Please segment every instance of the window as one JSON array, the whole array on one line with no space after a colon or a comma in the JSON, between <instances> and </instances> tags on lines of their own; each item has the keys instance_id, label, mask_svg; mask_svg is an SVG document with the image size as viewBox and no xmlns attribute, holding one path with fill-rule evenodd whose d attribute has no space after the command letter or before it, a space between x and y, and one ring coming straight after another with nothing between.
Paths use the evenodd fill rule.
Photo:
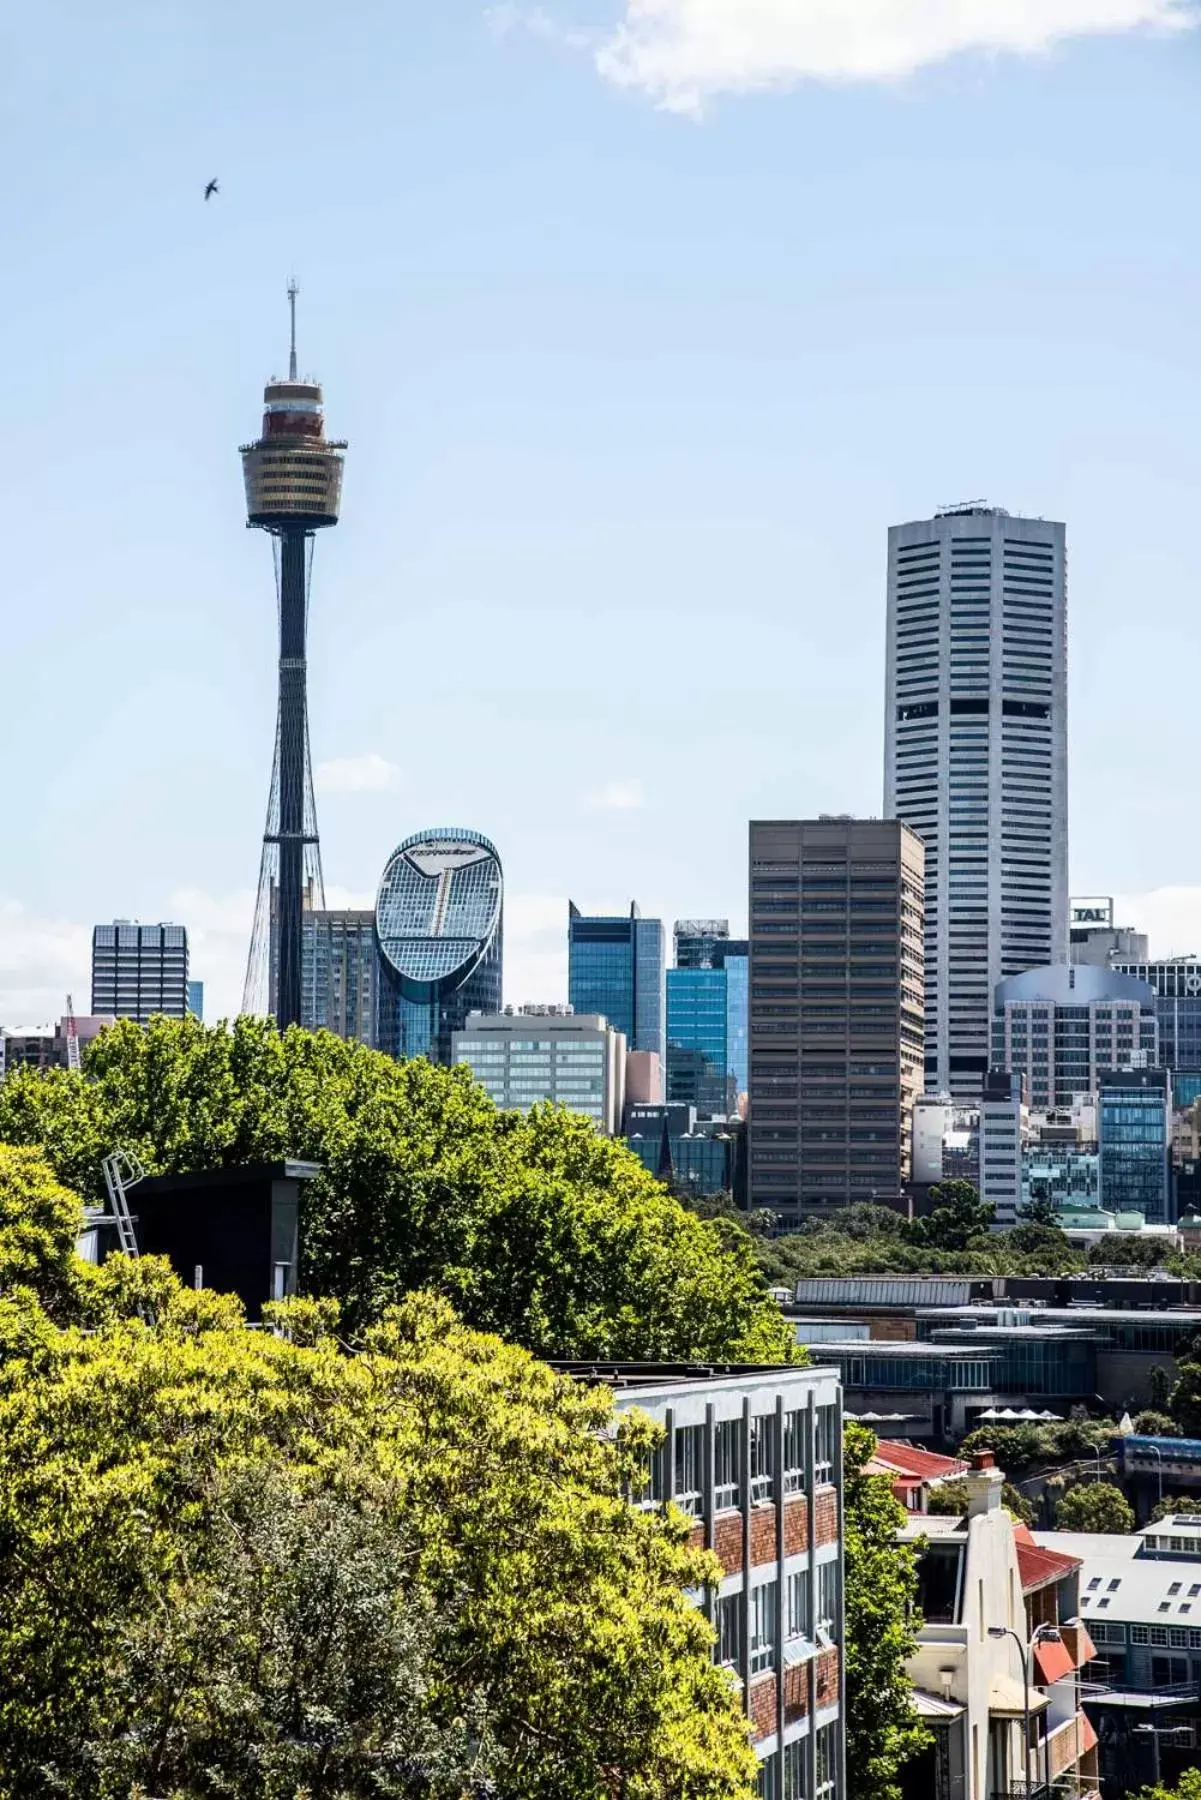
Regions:
<instances>
[{"instance_id":1,"label":"window","mask_svg":"<svg viewBox=\"0 0 1201 1800\"><path fill-rule=\"evenodd\" d=\"M1137 1645L1147 1645L1150 1640L1148 1627L1139 1625L1132 1625L1130 1631L1131 1643Z\"/></svg>"},{"instance_id":2,"label":"window","mask_svg":"<svg viewBox=\"0 0 1201 1800\"><path fill-rule=\"evenodd\" d=\"M816 1436L814 1478L815 1484L832 1480L834 1460L836 1453L835 1407L827 1405L818 1407L816 1418Z\"/></svg>"},{"instance_id":3,"label":"window","mask_svg":"<svg viewBox=\"0 0 1201 1800\"><path fill-rule=\"evenodd\" d=\"M1115 1578L1110 1580L1107 1591L1110 1593L1116 1592L1120 1586L1120 1578Z\"/></svg>"},{"instance_id":4,"label":"window","mask_svg":"<svg viewBox=\"0 0 1201 1800\"><path fill-rule=\"evenodd\" d=\"M806 1413L802 1408L786 1413L784 1423L783 1489L786 1495L802 1492L804 1486L805 1456L805 1425Z\"/></svg>"},{"instance_id":5,"label":"window","mask_svg":"<svg viewBox=\"0 0 1201 1800\"><path fill-rule=\"evenodd\" d=\"M819 1729L816 1736L816 1792L817 1800L834 1792L836 1781L836 1756L835 1725L828 1725Z\"/></svg>"},{"instance_id":6,"label":"window","mask_svg":"<svg viewBox=\"0 0 1201 1800\"><path fill-rule=\"evenodd\" d=\"M773 1580L752 1588L750 1595L750 1667L752 1675L775 1667L775 1653L778 1628L778 1583Z\"/></svg>"},{"instance_id":7,"label":"window","mask_svg":"<svg viewBox=\"0 0 1201 1800\"><path fill-rule=\"evenodd\" d=\"M761 1761L757 1775L756 1794L759 1800L781 1800L780 1763L778 1755L774 1753Z\"/></svg>"},{"instance_id":8,"label":"window","mask_svg":"<svg viewBox=\"0 0 1201 1800\"><path fill-rule=\"evenodd\" d=\"M697 1425L679 1428L675 1431L675 1504L687 1512L699 1517L702 1511L703 1465L703 1445L704 1427Z\"/></svg>"},{"instance_id":9,"label":"window","mask_svg":"<svg viewBox=\"0 0 1201 1800\"><path fill-rule=\"evenodd\" d=\"M1110 1604L1110 1600L1108 1596L1103 1596L1098 1601L1098 1607L1101 1609L1107 1608Z\"/></svg>"},{"instance_id":10,"label":"window","mask_svg":"<svg viewBox=\"0 0 1201 1800\"><path fill-rule=\"evenodd\" d=\"M832 1637L836 1636L837 1614L837 1561L827 1561L818 1565L817 1574L818 1581L817 1600L818 1623L819 1629L823 1629Z\"/></svg>"},{"instance_id":11,"label":"window","mask_svg":"<svg viewBox=\"0 0 1201 1800\"><path fill-rule=\"evenodd\" d=\"M788 1575L786 1589L786 1639L790 1641L800 1638L811 1638L810 1603L810 1583L808 1569L802 1569Z\"/></svg>"},{"instance_id":12,"label":"window","mask_svg":"<svg viewBox=\"0 0 1201 1800\"><path fill-rule=\"evenodd\" d=\"M785 1745L782 1754L783 1776L783 1800L807 1800L806 1780L807 1768L806 1756L807 1738L798 1738Z\"/></svg>"},{"instance_id":13,"label":"window","mask_svg":"<svg viewBox=\"0 0 1201 1800\"><path fill-rule=\"evenodd\" d=\"M1090 1592L1097 1589L1101 1586L1102 1577L1092 1577L1087 1584Z\"/></svg>"},{"instance_id":14,"label":"window","mask_svg":"<svg viewBox=\"0 0 1201 1800\"><path fill-rule=\"evenodd\" d=\"M736 1593L718 1597L714 1622L717 1630L716 1659L719 1664L739 1670L741 1665L741 1594Z\"/></svg>"},{"instance_id":15,"label":"window","mask_svg":"<svg viewBox=\"0 0 1201 1800\"><path fill-rule=\"evenodd\" d=\"M739 1465L739 1420L728 1420L718 1423L715 1429L714 1445L715 1449L714 1504L716 1510L735 1508L741 1504L741 1489Z\"/></svg>"},{"instance_id":16,"label":"window","mask_svg":"<svg viewBox=\"0 0 1201 1800\"><path fill-rule=\"evenodd\" d=\"M751 1501L769 1501L775 1498L776 1484L775 1479L776 1419L774 1414L758 1416L752 1420L750 1446L751 1468Z\"/></svg>"},{"instance_id":17,"label":"window","mask_svg":"<svg viewBox=\"0 0 1201 1800\"><path fill-rule=\"evenodd\" d=\"M1167 1593L1170 1598L1180 1593L1182 1585L1181 1581L1175 1581L1168 1586Z\"/></svg>"}]
</instances>

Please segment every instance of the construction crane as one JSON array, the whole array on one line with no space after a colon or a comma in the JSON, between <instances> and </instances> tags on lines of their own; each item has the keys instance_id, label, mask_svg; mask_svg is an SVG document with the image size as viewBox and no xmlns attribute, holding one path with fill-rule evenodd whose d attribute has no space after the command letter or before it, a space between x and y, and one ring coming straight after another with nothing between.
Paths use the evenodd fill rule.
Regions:
<instances>
[{"instance_id":1,"label":"construction crane","mask_svg":"<svg viewBox=\"0 0 1201 1800\"><path fill-rule=\"evenodd\" d=\"M140 1253L128 1200L128 1190L145 1178L145 1171L138 1158L131 1152L118 1150L102 1160L101 1166L109 1202L109 1212L101 1216L104 1223L115 1223L119 1248L125 1254L136 1258Z\"/></svg>"},{"instance_id":2,"label":"construction crane","mask_svg":"<svg viewBox=\"0 0 1201 1800\"><path fill-rule=\"evenodd\" d=\"M72 996L68 994L66 998L67 1009L65 1022L67 1064L69 1071L77 1073L81 1071L81 1053Z\"/></svg>"}]
</instances>

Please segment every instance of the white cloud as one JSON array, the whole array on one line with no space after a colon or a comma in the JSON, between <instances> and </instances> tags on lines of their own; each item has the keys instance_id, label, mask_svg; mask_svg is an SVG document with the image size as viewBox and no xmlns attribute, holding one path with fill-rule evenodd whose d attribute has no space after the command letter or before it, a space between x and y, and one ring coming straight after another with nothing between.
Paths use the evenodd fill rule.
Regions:
<instances>
[{"instance_id":1,"label":"white cloud","mask_svg":"<svg viewBox=\"0 0 1201 1800\"><path fill-rule=\"evenodd\" d=\"M16 900L0 899L0 1023L12 1029L55 1022L65 1014L66 993L71 992L77 1012L84 1015L90 1006L91 933L88 927L64 920L37 918Z\"/></svg>"},{"instance_id":2,"label":"white cloud","mask_svg":"<svg viewBox=\"0 0 1201 1800\"><path fill-rule=\"evenodd\" d=\"M1201 955L1201 887L1163 887L1139 894L1115 896L1115 921L1118 926L1129 926L1148 934L1151 957L1156 958L1192 954Z\"/></svg>"},{"instance_id":3,"label":"white cloud","mask_svg":"<svg viewBox=\"0 0 1201 1800\"><path fill-rule=\"evenodd\" d=\"M625 16L596 53L597 68L609 81L647 93L666 109L694 113L714 94L786 88L805 80L833 82L894 80L963 51L1035 54L1073 36L1125 32L1137 28L1184 29L1197 22L1196 0L625 0Z\"/></svg>"},{"instance_id":4,"label":"white cloud","mask_svg":"<svg viewBox=\"0 0 1201 1800\"><path fill-rule=\"evenodd\" d=\"M323 794L346 793L381 792L393 790L399 785L401 773L396 765L374 751L360 755L329 760L317 764L315 781L318 791Z\"/></svg>"},{"instance_id":5,"label":"white cloud","mask_svg":"<svg viewBox=\"0 0 1201 1800\"><path fill-rule=\"evenodd\" d=\"M612 780L588 796L588 805L595 810L623 811L640 809L646 804L642 782L636 778Z\"/></svg>"}]
</instances>

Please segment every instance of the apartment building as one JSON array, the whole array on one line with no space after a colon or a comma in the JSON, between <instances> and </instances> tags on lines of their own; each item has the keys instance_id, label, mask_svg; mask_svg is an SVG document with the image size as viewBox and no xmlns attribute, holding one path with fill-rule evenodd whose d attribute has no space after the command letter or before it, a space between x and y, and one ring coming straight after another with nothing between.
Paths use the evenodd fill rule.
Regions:
<instances>
[{"instance_id":1,"label":"apartment building","mask_svg":"<svg viewBox=\"0 0 1201 1800\"><path fill-rule=\"evenodd\" d=\"M837 1381L829 1371L812 1368L555 1363L560 1371L612 1387L618 1413L636 1407L662 1424L666 1433L650 1472L643 1504L672 1503L693 1518L692 1541L715 1552L725 1573L701 1601L718 1634L714 1654L741 1688L760 1765L760 1800L846 1800L844 1718L841 1403Z\"/></svg>"}]
</instances>

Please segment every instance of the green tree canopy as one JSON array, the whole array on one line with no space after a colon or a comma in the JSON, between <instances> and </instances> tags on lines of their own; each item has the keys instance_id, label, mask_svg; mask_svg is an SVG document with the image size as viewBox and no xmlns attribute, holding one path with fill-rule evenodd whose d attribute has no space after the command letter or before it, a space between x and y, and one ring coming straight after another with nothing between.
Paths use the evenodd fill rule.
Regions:
<instances>
[{"instance_id":1,"label":"green tree canopy","mask_svg":"<svg viewBox=\"0 0 1201 1800\"><path fill-rule=\"evenodd\" d=\"M353 1354L331 1336L337 1310L329 1303L289 1301L270 1315L279 1332L246 1329L233 1299L183 1288L158 1259L113 1258L83 1284L80 1325L52 1323L24 1284L0 1298L0 1789L1 1800L126 1800L133 1785L190 1800L327 1800L425 1794L457 1800L472 1772L488 1773L508 1800L749 1800L754 1763L734 1686L711 1659L712 1629L684 1591L716 1577L713 1558L688 1546L689 1520L629 1506L622 1494L656 1434L636 1416L614 1437L610 1394L559 1378L520 1349L460 1326L444 1300L421 1294L380 1317ZM153 1301L157 1324L130 1315L136 1301Z\"/></svg>"},{"instance_id":2,"label":"green tree canopy","mask_svg":"<svg viewBox=\"0 0 1201 1800\"><path fill-rule=\"evenodd\" d=\"M33 1149L13 1147L0 1142L0 1295L24 1287L55 1316L64 1316L74 1301L79 1281L75 1247L84 1220L78 1197L60 1184L43 1159Z\"/></svg>"},{"instance_id":3,"label":"green tree canopy","mask_svg":"<svg viewBox=\"0 0 1201 1800\"><path fill-rule=\"evenodd\" d=\"M914 1711L905 1661L915 1650L914 1618L917 1592L916 1558L910 1548L897 1543L897 1532L906 1522L906 1511L893 1496L889 1477L864 1473L878 1442L867 1428L849 1421L844 1432L844 1522L848 1787L855 1800L898 1800L900 1767L928 1743L928 1734Z\"/></svg>"},{"instance_id":4,"label":"green tree canopy","mask_svg":"<svg viewBox=\"0 0 1201 1800\"><path fill-rule=\"evenodd\" d=\"M924 1217L914 1221L912 1229L914 1240L934 1248L952 1251L963 1251L975 1239L986 1233L995 1216L995 1208L981 1201L977 1188L970 1182L956 1179L937 1184L929 1191L933 1209Z\"/></svg>"},{"instance_id":5,"label":"green tree canopy","mask_svg":"<svg viewBox=\"0 0 1201 1800\"><path fill-rule=\"evenodd\" d=\"M437 1289L469 1323L548 1354L637 1359L788 1360L793 1337L765 1290L748 1237L717 1222L708 1224L671 1198L623 1145L600 1138L586 1120L548 1106L526 1116L499 1113L466 1069L439 1069L422 1060L400 1063L325 1032L278 1031L268 1022L242 1018L230 1030L158 1018L145 1030L125 1021L102 1035L88 1052L85 1073L15 1071L0 1089L0 1142L40 1147L57 1175L86 1196L100 1197L100 1159L118 1145L138 1154L150 1173L178 1173L293 1157L319 1162L323 1173L306 1189L302 1282L307 1292L339 1300L348 1331L356 1332L415 1288Z\"/></svg>"},{"instance_id":6,"label":"green tree canopy","mask_svg":"<svg viewBox=\"0 0 1201 1800\"><path fill-rule=\"evenodd\" d=\"M1133 1800L1201 1800L1201 1768L1190 1768L1184 1770L1177 1785L1169 1787L1159 1785L1145 1788L1139 1791Z\"/></svg>"},{"instance_id":7,"label":"green tree canopy","mask_svg":"<svg viewBox=\"0 0 1201 1800\"><path fill-rule=\"evenodd\" d=\"M1060 1530L1119 1534L1133 1532L1136 1522L1133 1510L1118 1487L1106 1482L1079 1483L1067 1490L1058 1502L1055 1518L1056 1528Z\"/></svg>"}]
</instances>

